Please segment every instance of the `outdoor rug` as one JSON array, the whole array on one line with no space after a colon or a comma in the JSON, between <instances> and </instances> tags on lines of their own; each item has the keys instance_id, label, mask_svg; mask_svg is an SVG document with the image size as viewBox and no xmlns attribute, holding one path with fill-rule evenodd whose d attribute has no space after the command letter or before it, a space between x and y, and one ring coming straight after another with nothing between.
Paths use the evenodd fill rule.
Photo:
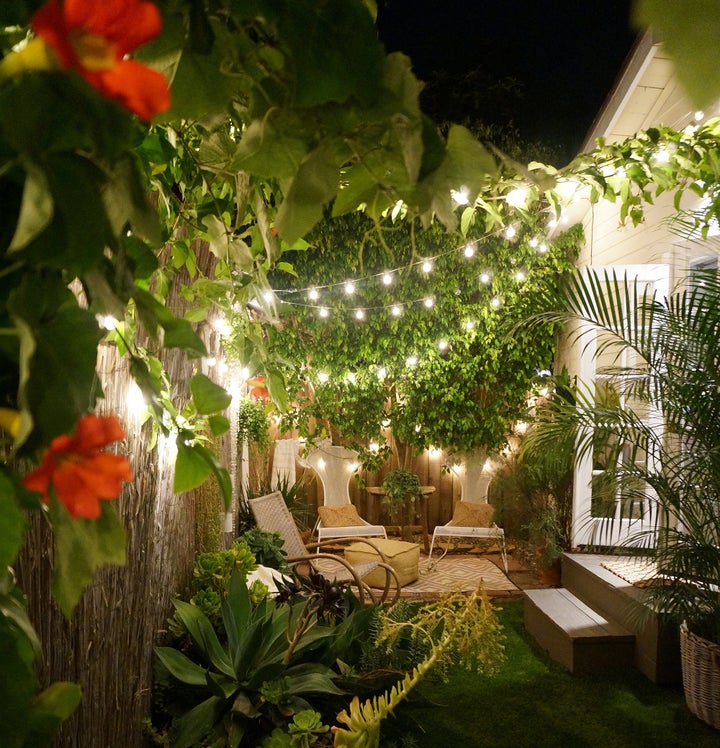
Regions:
<instances>
[{"instance_id":1,"label":"outdoor rug","mask_svg":"<svg viewBox=\"0 0 720 748\"><path fill-rule=\"evenodd\" d=\"M643 558L626 558L612 561L601 562L601 566L632 585L639 587L644 587L648 585L656 574L654 561Z\"/></svg>"},{"instance_id":2,"label":"outdoor rug","mask_svg":"<svg viewBox=\"0 0 720 748\"><path fill-rule=\"evenodd\" d=\"M486 558L461 555L449 555L439 560L435 559L429 564L426 556L421 555L419 568L420 576L418 580L402 588L401 594L402 598L434 599L444 594L457 591L470 593L476 590L481 580L488 595L513 593L520 591L495 564Z\"/></svg>"}]
</instances>

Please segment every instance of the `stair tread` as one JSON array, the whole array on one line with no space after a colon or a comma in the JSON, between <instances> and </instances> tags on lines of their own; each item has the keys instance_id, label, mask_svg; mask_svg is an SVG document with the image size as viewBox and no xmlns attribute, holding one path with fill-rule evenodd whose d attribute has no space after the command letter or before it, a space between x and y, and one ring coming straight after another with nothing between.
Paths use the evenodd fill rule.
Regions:
<instances>
[{"instance_id":1,"label":"stair tread","mask_svg":"<svg viewBox=\"0 0 720 748\"><path fill-rule=\"evenodd\" d=\"M606 618L585 603L564 587L551 589L526 590L525 594L540 611L549 618L570 638L577 641L585 640L624 639L633 640L633 634L615 621Z\"/></svg>"}]
</instances>

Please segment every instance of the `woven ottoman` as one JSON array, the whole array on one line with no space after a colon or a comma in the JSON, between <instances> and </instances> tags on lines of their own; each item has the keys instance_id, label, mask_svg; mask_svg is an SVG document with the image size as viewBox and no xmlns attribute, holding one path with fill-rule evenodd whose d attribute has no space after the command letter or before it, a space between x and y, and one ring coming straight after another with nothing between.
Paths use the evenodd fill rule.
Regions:
<instances>
[{"instance_id":1,"label":"woven ottoman","mask_svg":"<svg viewBox=\"0 0 720 748\"><path fill-rule=\"evenodd\" d=\"M420 548L418 544L392 539L377 539L373 538L371 542L378 547L387 558L389 564L397 574L401 587L409 584L418 579L419 573L419 562ZM370 545L362 542L356 542L346 547L344 553L346 560L353 565L375 561L381 561L380 557ZM363 580L369 587L384 588L386 580L386 572L380 567L364 576Z\"/></svg>"}]
</instances>

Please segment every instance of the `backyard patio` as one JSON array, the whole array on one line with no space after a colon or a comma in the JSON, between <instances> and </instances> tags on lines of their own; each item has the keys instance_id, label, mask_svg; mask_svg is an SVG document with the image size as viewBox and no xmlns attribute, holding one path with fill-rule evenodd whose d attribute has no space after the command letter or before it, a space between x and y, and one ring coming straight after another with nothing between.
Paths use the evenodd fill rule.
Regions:
<instances>
[{"instance_id":1,"label":"backyard patio","mask_svg":"<svg viewBox=\"0 0 720 748\"><path fill-rule=\"evenodd\" d=\"M564 166L544 157L548 144L525 141L513 122L432 120L425 109L427 91L406 54L386 50L378 33L376 3L362 0L15 0L0 7L0 701L0 744L9 748L411 748L418 745L576 746L712 745L720 728L720 210L720 73L711 49L720 32L720 14L702 5L633 0L639 36L578 154ZM509 78L481 84L472 76L447 86L460 101L516 92Z\"/></svg>"}]
</instances>

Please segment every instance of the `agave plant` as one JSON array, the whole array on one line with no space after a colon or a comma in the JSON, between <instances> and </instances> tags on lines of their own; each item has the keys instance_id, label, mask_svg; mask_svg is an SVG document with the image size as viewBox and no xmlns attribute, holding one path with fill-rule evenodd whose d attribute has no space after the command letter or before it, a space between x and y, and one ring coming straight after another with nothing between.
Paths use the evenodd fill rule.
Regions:
<instances>
[{"instance_id":1,"label":"agave plant","mask_svg":"<svg viewBox=\"0 0 720 748\"><path fill-rule=\"evenodd\" d=\"M578 455L611 456L604 466L621 498L619 513L604 522L610 533L618 520L635 516L640 504L648 501L647 486L655 500L650 524L628 538L625 548L641 549L655 558L657 576L646 590L652 608L674 620L686 622L692 631L720 643L720 281L714 273L696 273L667 298L661 298L625 278L589 271L573 276L567 287L567 309L570 315L591 325L600 342L595 357L615 362L603 369L604 391L579 388L576 406L568 406L543 432L548 448L570 430L578 437ZM665 427L661 435L646 419L648 404L658 411Z\"/></svg>"},{"instance_id":2,"label":"agave plant","mask_svg":"<svg viewBox=\"0 0 720 748\"><path fill-rule=\"evenodd\" d=\"M172 748L188 748L216 740L227 746L238 746L262 720L272 716L272 711L288 715L311 708L307 698L309 694L342 695L334 680L337 674L327 665L317 662L315 649L322 640L332 643L336 629L309 619L303 621L303 631L298 630L296 605L277 606L266 598L256 606L252 605L243 575L235 571L231 577L227 596L222 603L222 618L226 640L222 643L208 617L195 606L180 600L173 600L177 613L192 640L197 660L172 647L155 647L158 659L174 678L197 692L196 705L174 720L170 733Z\"/></svg>"}]
</instances>

